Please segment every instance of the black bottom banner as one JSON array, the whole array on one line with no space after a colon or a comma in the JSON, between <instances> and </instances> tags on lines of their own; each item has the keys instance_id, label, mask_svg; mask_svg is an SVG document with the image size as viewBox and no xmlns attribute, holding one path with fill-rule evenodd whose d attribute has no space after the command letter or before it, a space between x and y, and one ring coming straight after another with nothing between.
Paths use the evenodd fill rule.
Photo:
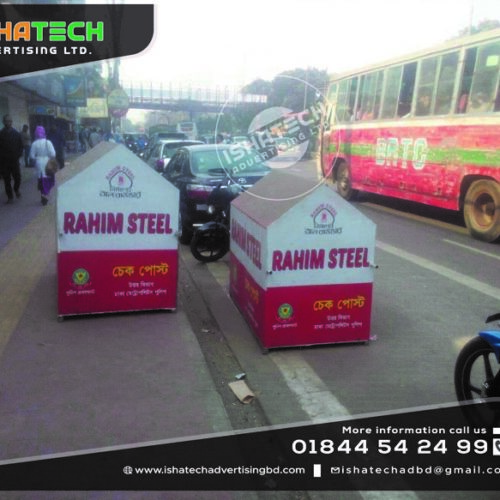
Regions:
<instances>
[{"instance_id":1,"label":"black bottom banner","mask_svg":"<svg viewBox=\"0 0 500 500\"><path fill-rule=\"evenodd\" d=\"M500 400L486 403L457 405L362 417L326 423L262 429L136 445L23 459L0 461L0 490L187 490L191 491L228 490L277 491L358 490L392 490L473 491L498 490L500 475Z\"/></svg>"}]
</instances>

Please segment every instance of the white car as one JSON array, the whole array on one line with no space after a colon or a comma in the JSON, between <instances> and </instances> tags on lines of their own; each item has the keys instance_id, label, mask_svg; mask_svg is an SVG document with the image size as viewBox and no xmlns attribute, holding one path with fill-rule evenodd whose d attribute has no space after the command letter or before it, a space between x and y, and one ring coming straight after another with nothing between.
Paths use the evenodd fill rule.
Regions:
<instances>
[{"instance_id":1,"label":"white car","mask_svg":"<svg viewBox=\"0 0 500 500\"><path fill-rule=\"evenodd\" d=\"M148 158L147 163L159 173L163 173L172 156L181 147L200 144L204 143L200 141L185 140L165 139L164 140L160 140L154 145Z\"/></svg>"}]
</instances>

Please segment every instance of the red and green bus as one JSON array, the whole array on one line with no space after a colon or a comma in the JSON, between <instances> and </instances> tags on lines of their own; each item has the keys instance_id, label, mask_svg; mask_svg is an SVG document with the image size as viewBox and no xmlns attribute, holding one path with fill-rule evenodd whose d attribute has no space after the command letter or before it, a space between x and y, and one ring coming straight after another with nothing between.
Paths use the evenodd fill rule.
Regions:
<instances>
[{"instance_id":1,"label":"red and green bus","mask_svg":"<svg viewBox=\"0 0 500 500\"><path fill-rule=\"evenodd\" d=\"M324 176L336 182L339 194L346 199L352 199L360 190L463 212L465 222L471 236L490 243L500 238L500 28L479 34L455 39L432 49L334 77L329 84L321 137L321 163Z\"/></svg>"}]
</instances>

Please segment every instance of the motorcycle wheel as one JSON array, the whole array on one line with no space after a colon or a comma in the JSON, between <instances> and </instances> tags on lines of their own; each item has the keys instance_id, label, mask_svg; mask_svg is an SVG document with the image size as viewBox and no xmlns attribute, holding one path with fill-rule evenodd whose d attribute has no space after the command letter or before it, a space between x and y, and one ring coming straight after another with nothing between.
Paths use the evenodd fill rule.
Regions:
<instances>
[{"instance_id":1,"label":"motorcycle wheel","mask_svg":"<svg viewBox=\"0 0 500 500\"><path fill-rule=\"evenodd\" d=\"M198 260L202 262L213 262L223 257L229 251L229 236L226 230L216 227L201 231L199 230L195 232L191 240L190 247L192 255Z\"/></svg>"},{"instance_id":2,"label":"motorcycle wheel","mask_svg":"<svg viewBox=\"0 0 500 500\"><path fill-rule=\"evenodd\" d=\"M494 397L500 397L500 374L497 378L500 368L492 347L481 337L477 336L470 340L462 349L456 361L454 378L456 395L459 401L477 400L482 401Z\"/></svg>"}]
</instances>

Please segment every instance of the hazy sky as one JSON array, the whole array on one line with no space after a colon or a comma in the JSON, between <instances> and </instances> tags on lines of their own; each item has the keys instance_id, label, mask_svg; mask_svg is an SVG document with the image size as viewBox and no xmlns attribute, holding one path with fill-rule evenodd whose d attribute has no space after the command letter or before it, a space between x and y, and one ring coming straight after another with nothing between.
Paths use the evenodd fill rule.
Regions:
<instances>
[{"instance_id":1,"label":"hazy sky","mask_svg":"<svg viewBox=\"0 0 500 500\"><path fill-rule=\"evenodd\" d=\"M333 73L363 66L427 47L453 37L472 20L473 24L485 19L500 19L500 0L210 0L163 0L155 3L155 36L149 47L140 54L122 59L121 72L123 80L135 79L157 82L170 82L197 85L243 85L257 78L271 79L282 71L298 68L315 67ZM132 3L151 3L136 0Z\"/></svg>"}]
</instances>

